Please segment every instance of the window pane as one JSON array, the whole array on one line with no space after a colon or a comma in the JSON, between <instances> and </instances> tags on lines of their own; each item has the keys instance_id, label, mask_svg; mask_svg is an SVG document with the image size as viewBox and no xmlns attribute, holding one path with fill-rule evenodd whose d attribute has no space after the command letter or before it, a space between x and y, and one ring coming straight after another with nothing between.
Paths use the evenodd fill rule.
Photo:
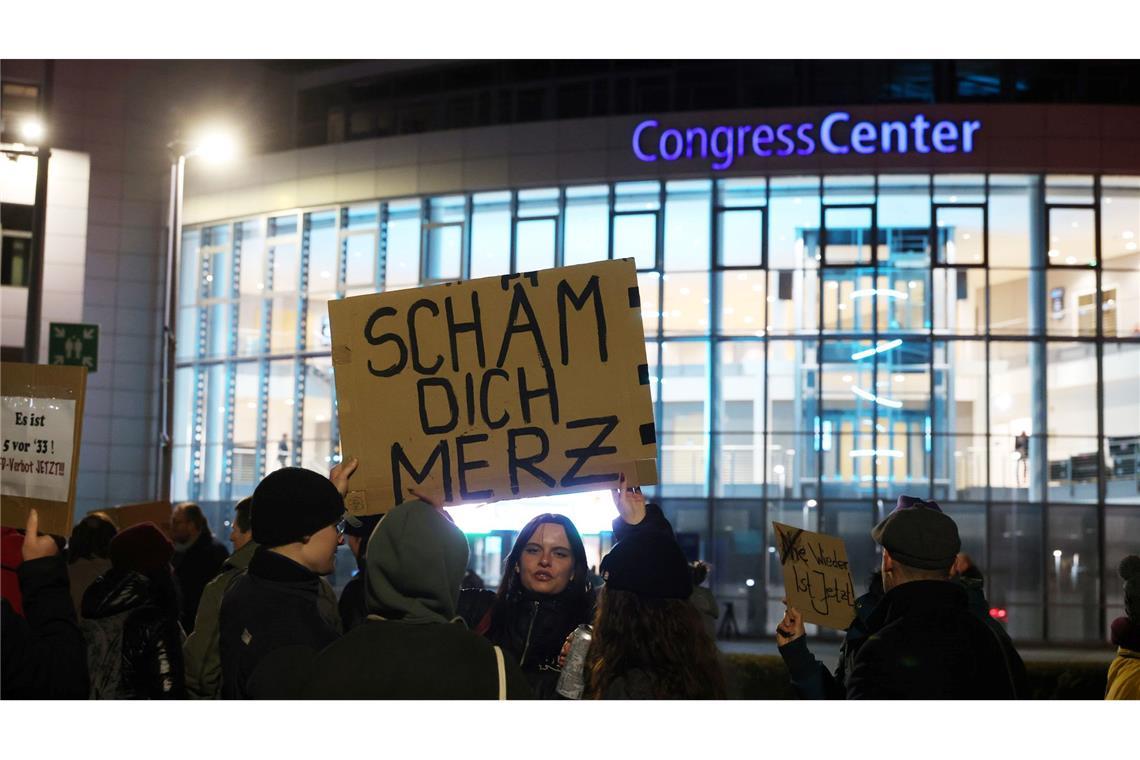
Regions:
<instances>
[{"instance_id":1,"label":"window pane","mask_svg":"<svg viewBox=\"0 0 1140 760\"><path fill-rule=\"evenodd\" d=\"M1043 637L1042 622L1042 518L1040 505L995 504L990 507L990 563L986 585L987 598L991 606L1007 610L1006 626L1011 638L1039 640Z\"/></svg>"},{"instance_id":2,"label":"window pane","mask_svg":"<svg viewBox=\"0 0 1140 760\"><path fill-rule=\"evenodd\" d=\"M293 438L295 395L295 360L283 360L269 363L268 413L267 435L264 459L266 471L270 471L287 466L294 466L300 462L294 458L296 442Z\"/></svg>"},{"instance_id":3,"label":"window pane","mask_svg":"<svg viewBox=\"0 0 1140 760\"><path fill-rule=\"evenodd\" d=\"M990 266L1019 268L1029 266L1029 230L1032 211L1030 188L1037 183L1036 178L1018 175L990 175L990 187L988 228L989 240L989 260Z\"/></svg>"},{"instance_id":4,"label":"window pane","mask_svg":"<svg viewBox=\"0 0 1140 760\"><path fill-rule=\"evenodd\" d=\"M330 358L315 358L306 360L305 367L305 391L302 420L302 432L303 438L301 466L322 473L327 473L333 464L332 455L333 425L333 373Z\"/></svg>"},{"instance_id":5,"label":"window pane","mask_svg":"<svg viewBox=\"0 0 1140 760\"><path fill-rule=\"evenodd\" d=\"M1130 186L1121 182L1115 183L1109 178L1104 178L1102 186L1101 217L1101 260L1104 268L1135 272L1140 270L1140 189L1140 181Z\"/></svg>"},{"instance_id":6,"label":"window pane","mask_svg":"<svg viewBox=\"0 0 1140 760\"><path fill-rule=\"evenodd\" d=\"M1140 435L1140 344L1132 343L1105 342L1103 350L1104 397L1104 422L1106 435L1120 437Z\"/></svg>"},{"instance_id":7,"label":"window pane","mask_svg":"<svg viewBox=\"0 0 1140 760\"><path fill-rule=\"evenodd\" d=\"M297 247L294 243L284 243L270 246L270 253L273 263L273 277L272 290L279 293L297 292L300 279L300 259Z\"/></svg>"},{"instance_id":8,"label":"window pane","mask_svg":"<svg viewBox=\"0 0 1140 760\"><path fill-rule=\"evenodd\" d=\"M1045 274L1042 270L1008 269L998 269L991 268L989 272L990 330L993 335L1031 335L1037 333L1030 315L1031 299L1030 289L1034 287L1044 287Z\"/></svg>"},{"instance_id":9,"label":"window pane","mask_svg":"<svg viewBox=\"0 0 1140 760\"><path fill-rule=\"evenodd\" d=\"M818 293L820 280L818 270L801 270L792 271L782 270L769 270L767 294L768 312L768 332L778 334L817 333L819 319ZM833 301L836 306L840 303L836 294ZM837 317L830 324L837 324Z\"/></svg>"},{"instance_id":10,"label":"window pane","mask_svg":"<svg viewBox=\"0 0 1140 760\"><path fill-rule=\"evenodd\" d=\"M696 271L708 269L710 260L710 206L711 181L700 181L667 182L666 189L664 265L667 271Z\"/></svg>"},{"instance_id":11,"label":"window pane","mask_svg":"<svg viewBox=\"0 0 1140 760\"><path fill-rule=\"evenodd\" d=\"M470 273L473 278L510 274L510 242L511 232L510 193L487 193L474 195L473 200L472 231Z\"/></svg>"},{"instance_id":12,"label":"window pane","mask_svg":"<svg viewBox=\"0 0 1140 760\"><path fill-rule=\"evenodd\" d=\"M994 342L990 345L989 391L991 447L991 485L997 498L1009 499L1026 497L1032 457L1038 456L1039 445L1043 431L1033 429L1032 409L1033 405L1031 355L1039 349L1027 342ZM1028 448L1022 449L1016 441L1023 433L1029 437Z\"/></svg>"},{"instance_id":13,"label":"window pane","mask_svg":"<svg viewBox=\"0 0 1140 760\"><path fill-rule=\"evenodd\" d=\"M824 215L826 230L824 253L825 264L848 264L871 263L875 242L871 238L872 214L869 208L825 208Z\"/></svg>"},{"instance_id":14,"label":"window pane","mask_svg":"<svg viewBox=\"0 0 1140 760\"><path fill-rule=\"evenodd\" d=\"M615 211L652 211L660 208L660 184L654 180L646 182L632 182L616 183L615 188Z\"/></svg>"},{"instance_id":15,"label":"window pane","mask_svg":"<svg viewBox=\"0 0 1140 760\"><path fill-rule=\"evenodd\" d=\"M707 334L709 330L710 301L708 292L710 276L706 273L665 274L663 314L663 328L666 335L690 335Z\"/></svg>"},{"instance_id":16,"label":"window pane","mask_svg":"<svg viewBox=\"0 0 1140 760\"><path fill-rule=\"evenodd\" d=\"M1065 507L1053 505L1048 508L1048 535L1047 546L1052 555L1046 587L1049 599L1049 641L1078 641L1099 639L1097 590L1099 577L1096 514L1095 507Z\"/></svg>"},{"instance_id":17,"label":"window pane","mask_svg":"<svg viewBox=\"0 0 1140 760\"><path fill-rule=\"evenodd\" d=\"M761 266L763 245L763 212L759 210L738 210L718 213L718 239L720 247L720 266Z\"/></svg>"},{"instance_id":18,"label":"window pane","mask_svg":"<svg viewBox=\"0 0 1140 760\"><path fill-rule=\"evenodd\" d=\"M885 175L880 178L877 217L877 222L880 229L880 238L885 244L880 250L880 262L889 262L892 266L909 268L930 266L930 208L929 181L928 176Z\"/></svg>"},{"instance_id":19,"label":"window pane","mask_svg":"<svg viewBox=\"0 0 1140 760\"><path fill-rule=\"evenodd\" d=\"M265 299L255 298L244 298L237 305L239 312L239 319L236 350L236 356L251 356L259 354L265 350L264 341L263 317L266 303Z\"/></svg>"},{"instance_id":20,"label":"window pane","mask_svg":"<svg viewBox=\"0 0 1140 760\"><path fill-rule=\"evenodd\" d=\"M558 188L545 188L544 189L522 190L518 192L518 217L556 216L558 212Z\"/></svg>"},{"instance_id":21,"label":"window pane","mask_svg":"<svg viewBox=\"0 0 1140 760\"><path fill-rule=\"evenodd\" d=\"M1075 343L1049 342L1046 351L1046 376L1048 407L1048 431L1050 435L1095 436L1097 432L1097 418L1095 386L1097 371L1094 346L1090 343Z\"/></svg>"},{"instance_id":22,"label":"window pane","mask_svg":"<svg viewBox=\"0 0 1140 760\"><path fill-rule=\"evenodd\" d=\"M555 261L555 245L556 223L554 219L538 219L540 220L520 221L517 226L517 248L516 271L525 272L554 267Z\"/></svg>"},{"instance_id":23,"label":"window pane","mask_svg":"<svg viewBox=\"0 0 1140 760\"><path fill-rule=\"evenodd\" d=\"M656 267L656 214L635 214L633 215L622 215L614 217L614 259L633 258L638 269L648 269Z\"/></svg>"},{"instance_id":24,"label":"window pane","mask_svg":"<svg viewBox=\"0 0 1140 760\"><path fill-rule=\"evenodd\" d=\"M387 237L385 287L398 286L418 285L420 280L420 210L418 201L404 201L389 203L389 219L387 225Z\"/></svg>"},{"instance_id":25,"label":"window pane","mask_svg":"<svg viewBox=\"0 0 1140 760\"><path fill-rule=\"evenodd\" d=\"M377 252L376 245L376 237L374 233L354 234L345 238L344 245L346 252L346 268L345 283L348 287L359 286L369 287L373 285L375 281Z\"/></svg>"},{"instance_id":26,"label":"window pane","mask_svg":"<svg viewBox=\"0 0 1140 760\"><path fill-rule=\"evenodd\" d=\"M197 356L199 351L198 340L200 327L199 323L200 311L198 307L190 306L179 309L177 326L176 359L180 361L193 359Z\"/></svg>"},{"instance_id":27,"label":"window pane","mask_svg":"<svg viewBox=\"0 0 1140 760\"><path fill-rule=\"evenodd\" d=\"M205 356L209 358L219 358L232 355L231 339L233 335L232 315L235 305L230 303L214 304L204 308L208 318L206 349Z\"/></svg>"},{"instance_id":28,"label":"window pane","mask_svg":"<svg viewBox=\"0 0 1140 760\"><path fill-rule=\"evenodd\" d=\"M1096 265L1095 244L1095 215L1092 209L1051 208L1048 215L1049 225L1049 240L1048 257L1050 265Z\"/></svg>"},{"instance_id":29,"label":"window pane","mask_svg":"<svg viewBox=\"0 0 1140 760\"><path fill-rule=\"evenodd\" d=\"M929 289L927 272L909 268L891 268L879 267L876 272L873 298L865 299L876 307L876 322L879 331L891 335L908 332L923 333L930 329L929 307L927 293Z\"/></svg>"},{"instance_id":30,"label":"window pane","mask_svg":"<svg viewBox=\"0 0 1140 760\"><path fill-rule=\"evenodd\" d=\"M199 243L202 232L198 229L190 229L183 232L180 259L179 304L184 307L197 303L201 284L201 268L199 254Z\"/></svg>"},{"instance_id":31,"label":"window pane","mask_svg":"<svg viewBox=\"0 0 1140 760\"><path fill-rule=\"evenodd\" d=\"M868 503L864 501L847 503L828 500L823 505L820 531L844 539L852 579L859 595L867 586L872 571L879 569L880 563L878 550L870 534L874 524L874 516Z\"/></svg>"},{"instance_id":32,"label":"window pane","mask_svg":"<svg viewBox=\"0 0 1140 760\"><path fill-rule=\"evenodd\" d=\"M961 264L965 265L982 264L984 260L983 240L984 228L984 217L982 208L950 208L942 207L937 210L937 223L939 242L939 250L938 264Z\"/></svg>"},{"instance_id":33,"label":"window pane","mask_svg":"<svg viewBox=\"0 0 1140 760\"><path fill-rule=\"evenodd\" d=\"M766 204L766 182L764 178L733 178L735 179L717 180L718 200L719 205L726 207L757 206Z\"/></svg>"},{"instance_id":34,"label":"window pane","mask_svg":"<svg viewBox=\"0 0 1140 760\"><path fill-rule=\"evenodd\" d=\"M336 219L336 211L307 214L309 227L308 270L307 293L335 293L338 285L339 269L339 247L337 242Z\"/></svg>"},{"instance_id":35,"label":"window pane","mask_svg":"<svg viewBox=\"0 0 1140 760\"><path fill-rule=\"evenodd\" d=\"M978 174L941 174L934 176L934 199L936 203L985 203L985 176Z\"/></svg>"},{"instance_id":36,"label":"window pane","mask_svg":"<svg viewBox=\"0 0 1140 760\"><path fill-rule=\"evenodd\" d=\"M981 341L935 341L935 366L934 411L931 423L935 486L938 497L952 499L985 499L987 482L986 415L986 380L985 343Z\"/></svg>"},{"instance_id":37,"label":"window pane","mask_svg":"<svg viewBox=\"0 0 1140 760\"><path fill-rule=\"evenodd\" d=\"M707 437L706 400L708 396L709 345L705 342L666 342L663 346L662 387L662 443L660 449L662 472L662 493L694 496L707 494Z\"/></svg>"},{"instance_id":38,"label":"window pane","mask_svg":"<svg viewBox=\"0 0 1140 760\"><path fill-rule=\"evenodd\" d=\"M260 220L252 220L240 224L241 245L240 262L239 289L240 295L261 295L265 289L265 273L266 255L264 239L261 234L262 225Z\"/></svg>"},{"instance_id":39,"label":"window pane","mask_svg":"<svg viewBox=\"0 0 1140 760\"><path fill-rule=\"evenodd\" d=\"M658 332L660 319L660 309L659 305L660 291L660 275L655 272L637 274L641 306L640 308L645 335L649 339L655 338Z\"/></svg>"},{"instance_id":40,"label":"window pane","mask_svg":"<svg viewBox=\"0 0 1140 760\"><path fill-rule=\"evenodd\" d=\"M715 529L715 555L717 560L712 587L721 607L721 618L716 625L721 626L730 613L741 635L763 636L769 628L765 609L767 598L764 587L765 523L763 506L757 501L734 501L717 502L714 509Z\"/></svg>"},{"instance_id":41,"label":"window pane","mask_svg":"<svg viewBox=\"0 0 1140 760\"><path fill-rule=\"evenodd\" d=\"M838 175L834 176L825 176L823 180L823 199L825 204L867 204L875 202L874 189L875 178L870 175Z\"/></svg>"},{"instance_id":42,"label":"window pane","mask_svg":"<svg viewBox=\"0 0 1140 760\"><path fill-rule=\"evenodd\" d=\"M567 188L565 216L564 263L570 265L604 260L608 258L610 220L608 208L608 189L604 185L591 188Z\"/></svg>"},{"instance_id":43,"label":"window pane","mask_svg":"<svg viewBox=\"0 0 1140 760\"><path fill-rule=\"evenodd\" d=\"M462 240L463 228L462 224L445 224L425 227L427 264L426 271L426 278L431 281L459 279L461 275L462 255Z\"/></svg>"},{"instance_id":44,"label":"window pane","mask_svg":"<svg viewBox=\"0 0 1140 760\"><path fill-rule=\"evenodd\" d=\"M772 178L770 191L769 246L769 268L790 269L818 266L818 232L820 225L820 196L819 179L815 177L789 177L785 178Z\"/></svg>"},{"instance_id":45,"label":"window pane","mask_svg":"<svg viewBox=\"0 0 1140 760\"><path fill-rule=\"evenodd\" d=\"M1061 175L1051 174L1046 177L1046 203L1075 204L1092 203L1094 199L1094 183L1092 175Z\"/></svg>"},{"instance_id":46,"label":"window pane","mask_svg":"<svg viewBox=\"0 0 1140 760\"><path fill-rule=\"evenodd\" d=\"M328 299L314 296L307 299L305 349L310 350L331 348L331 334L328 310Z\"/></svg>"},{"instance_id":47,"label":"window pane","mask_svg":"<svg viewBox=\"0 0 1140 760\"><path fill-rule=\"evenodd\" d=\"M1102 289L1101 306L1103 314L1103 333L1105 337L1124 337L1140 335L1140 254L1134 260L1136 268L1130 272L1106 270L1102 274Z\"/></svg>"},{"instance_id":48,"label":"window pane","mask_svg":"<svg viewBox=\"0 0 1140 760\"><path fill-rule=\"evenodd\" d=\"M984 270L975 268L947 268L933 268L931 275L933 286L933 310L934 332L938 334L963 335L982 335L986 329L986 274Z\"/></svg>"},{"instance_id":49,"label":"window pane","mask_svg":"<svg viewBox=\"0 0 1140 760\"><path fill-rule=\"evenodd\" d=\"M729 334L763 336L764 332L765 299L764 295L766 274L763 270L748 270L746 271L722 272L718 273L721 309L719 331L723 334Z\"/></svg>"},{"instance_id":50,"label":"window pane","mask_svg":"<svg viewBox=\"0 0 1140 760\"><path fill-rule=\"evenodd\" d=\"M1107 609L1106 622L1109 626L1117 617L1124 616L1122 580L1118 573L1119 563L1126 555L1138 553L1134 537L1140 534L1140 510L1134 506L1106 507L1105 514L1105 543L1106 553L1103 568L1103 581L1105 585ZM1108 640L1108 631L1101 631L1101 640Z\"/></svg>"},{"instance_id":51,"label":"window pane","mask_svg":"<svg viewBox=\"0 0 1140 760\"><path fill-rule=\"evenodd\" d=\"M764 361L764 343L757 341L741 342L721 343L718 348L718 368L719 388L716 429L720 432L713 443L718 454L717 471L719 496L760 496L763 470L764 421L763 417Z\"/></svg>"},{"instance_id":52,"label":"window pane","mask_svg":"<svg viewBox=\"0 0 1140 760\"><path fill-rule=\"evenodd\" d=\"M298 339L297 335L298 327L298 299L294 296L278 296L273 299L272 306L272 320L270 342L270 353L277 353L293 352L297 349Z\"/></svg>"},{"instance_id":53,"label":"window pane","mask_svg":"<svg viewBox=\"0 0 1140 760\"><path fill-rule=\"evenodd\" d=\"M243 362L235 366L235 383L233 445L232 484L236 490L253 489L259 481L261 473L257 469L256 453L259 424L259 410L260 364L255 362Z\"/></svg>"}]
</instances>

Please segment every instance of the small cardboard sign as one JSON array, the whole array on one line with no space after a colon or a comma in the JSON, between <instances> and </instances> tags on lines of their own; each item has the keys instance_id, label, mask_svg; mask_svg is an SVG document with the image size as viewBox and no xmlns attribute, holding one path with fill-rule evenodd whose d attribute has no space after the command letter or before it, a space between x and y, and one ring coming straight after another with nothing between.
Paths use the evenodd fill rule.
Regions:
<instances>
[{"instance_id":1,"label":"small cardboard sign","mask_svg":"<svg viewBox=\"0 0 1140 760\"><path fill-rule=\"evenodd\" d=\"M81 434L87 369L80 367L3 363L0 367L0 505L0 521L5 527L24 528L29 510L35 508L40 513L40 532L69 537L71 531Z\"/></svg>"},{"instance_id":2,"label":"small cardboard sign","mask_svg":"<svg viewBox=\"0 0 1140 760\"><path fill-rule=\"evenodd\" d=\"M437 497L444 503L482 502L614 487L623 472L631 485L656 483L656 440L635 265L630 258L331 301L329 307L342 452L360 459L345 503L353 514L381 514L410 497L409 487Z\"/></svg>"},{"instance_id":3,"label":"small cardboard sign","mask_svg":"<svg viewBox=\"0 0 1140 760\"><path fill-rule=\"evenodd\" d=\"M172 504L168 501L152 501L126 504L102 510L111 517L120 531L145 522L153 522L169 539L171 526Z\"/></svg>"},{"instance_id":4,"label":"small cardboard sign","mask_svg":"<svg viewBox=\"0 0 1140 760\"><path fill-rule=\"evenodd\" d=\"M849 627L855 616L855 594L844 542L841 538L772 522L777 543L776 547L783 571L787 604L800 612L806 622L842 630Z\"/></svg>"}]
</instances>

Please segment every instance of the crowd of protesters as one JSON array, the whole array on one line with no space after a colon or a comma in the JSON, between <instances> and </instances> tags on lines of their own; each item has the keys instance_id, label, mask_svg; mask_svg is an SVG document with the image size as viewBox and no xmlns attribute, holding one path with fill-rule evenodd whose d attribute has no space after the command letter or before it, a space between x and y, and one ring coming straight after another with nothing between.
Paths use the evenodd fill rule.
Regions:
<instances>
[{"instance_id":1,"label":"crowd of protesters","mask_svg":"<svg viewBox=\"0 0 1140 760\"><path fill-rule=\"evenodd\" d=\"M592 626L582 670L583 697L597 699L725 699L725 669L715 643L717 599L703 586L709 566L687 560L662 509L623 481L614 492L613 546L595 573L575 524L562 514L538 514L522 529L506 560L498 590L486 589L469 568L468 540L434 497L420 492L382 516L353 517L343 501L358 463L350 459L325 475L287 466L270 473L234 510L231 554L214 538L198 505L178 505L168 535L149 522L118 530L107 513L91 513L76 525L68 542L40 533L34 509L23 532L6 529L3 536L3 697L122 699L558 699L575 629ZM1003 627L989 615L982 573L962 550L957 525L937 504L904 496L871 534L883 556L845 634L834 673L811 653L802 612L789 606L774 634L796 692L803 699L1012 699L1028 697L1024 664ZM1107 699L1140 699L1140 556L1121 562L1127 613L1111 625L1117 656L1109 669ZM338 597L326 579L346 542L359 570Z\"/></svg>"}]
</instances>

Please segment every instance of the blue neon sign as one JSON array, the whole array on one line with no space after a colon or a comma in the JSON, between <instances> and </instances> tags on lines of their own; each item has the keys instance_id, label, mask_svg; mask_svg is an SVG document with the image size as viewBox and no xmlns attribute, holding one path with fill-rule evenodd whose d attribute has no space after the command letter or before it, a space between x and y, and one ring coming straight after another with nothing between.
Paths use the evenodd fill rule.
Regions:
<instances>
[{"instance_id":1,"label":"blue neon sign","mask_svg":"<svg viewBox=\"0 0 1140 760\"><path fill-rule=\"evenodd\" d=\"M711 160L712 170L729 169L736 159L750 154L762 157L810 156L820 148L830 154L843 155L853 152L860 155L883 154L973 153L976 133L983 127L980 120L957 121L946 119L932 122L920 113L910 121L888 120L877 122L863 120L852 122L851 113L836 110L817 122L770 124L717 125L712 127L662 128L659 119L646 119L635 126L632 136L632 150L640 161Z\"/></svg>"}]
</instances>

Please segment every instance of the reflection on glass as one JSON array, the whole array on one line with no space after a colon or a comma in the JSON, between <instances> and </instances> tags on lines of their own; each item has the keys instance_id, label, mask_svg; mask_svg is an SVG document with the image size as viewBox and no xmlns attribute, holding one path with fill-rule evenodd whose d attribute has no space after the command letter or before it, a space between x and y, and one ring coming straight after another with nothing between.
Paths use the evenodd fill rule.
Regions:
<instances>
[{"instance_id":1,"label":"reflection on glass","mask_svg":"<svg viewBox=\"0 0 1140 760\"><path fill-rule=\"evenodd\" d=\"M420 201L389 202L389 219L386 232L386 263L385 286L418 285L420 280Z\"/></svg>"},{"instance_id":2,"label":"reflection on glass","mask_svg":"<svg viewBox=\"0 0 1140 760\"><path fill-rule=\"evenodd\" d=\"M272 302L272 310L270 340L270 353L279 353L296 351L298 342L298 299L294 296L276 296Z\"/></svg>"},{"instance_id":3,"label":"reflection on glass","mask_svg":"<svg viewBox=\"0 0 1140 760\"><path fill-rule=\"evenodd\" d=\"M584 188L567 188L566 195L564 255L564 264L571 265L608 259L609 235L608 188L604 185Z\"/></svg>"},{"instance_id":4,"label":"reflection on glass","mask_svg":"<svg viewBox=\"0 0 1140 760\"><path fill-rule=\"evenodd\" d=\"M273 275L272 288L274 292L281 293L297 292L300 279L300 259L297 246L294 242L270 245L270 254L272 261Z\"/></svg>"},{"instance_id":5,"label":"reflection on glass","mask_svg":"<svg viewBox=\"0 0 1140 760\"><path fill-rule=\"evenodd\" d=\"M645 334L647 338L654 338L658 334L660 319L659 299L660 295L660 281L661 275L655 272L637 274L641 316Z\"/></svg>"},{"instance_id":6,"label":"reflection on glass","mask_svg":"<svg viewBox=\"0 0 1140 760\"><path fill-rule=\"evenodd\" d=\"M511 219L510 206L510 192L476 194L473 198L473 205L470 273L472 278L510 274Z\"/></svg>"},{"instance_id":7,"label":"reflection on glass","mask_svg":"<svg viewBox=\"0 0 1140 760\"><path fill-rule=\"evenodd\" d=\"M981 265L984 260L984 213L982 208L975 207L953 208L942 207L937 209L937 224L939 263L951 265Z\"/></svg>"},{"instance_id":8,"label":"reflection on glass","mask_svg":"<svg viewBox=\"0 0 1140 760\"><path fill-rule=\"evenodd\" d=\"M825 235L823 241L823 253L825 263L831 265L856 264L866 264L872 262L877 241L873 240L872 211L868 208L859 207L855 208L824 208Z\"/></svg>"},{"instance_id":9,"label":"reflection on glass","mask_svg":"<svg viewBox=\"0 0 1140 760\"><path fill-rule=\"evenodd\" d=\"M368 287L374 285L376 269L376 237L374 233L353 234L345 238L344 243L346 259L345 282L347 287L359 286Z\"/></svg>"},{"instance_id":10,"label":"reflection on glass","mask_svg":"<svg viewBox=\"0 0 1140 760\"><path fill-rule=\"evenodd\" d=\"M710 242L711 182L706 180L668 182L666 186L664 265L666 271L699 271L708 269L710 258Z\"/></svg>"},{"instance_id":11,"label":"reflection on glass","mask_svg":"<svg viewBox=\"0 0 1140 760\"><path fill-rule=\"evenodd\" d=\"M1097 517L1095 508L1051 505L1048 510L1048 532L1046 546L1052 557L1045 580L1049 603L1048 616L1048 640L1053 641L1078 641L1098 638L1098 578Z\"/></svg>"},{"instance_id":12,"label":"reflection on glass","mask_svg":"<svg viewBox=\"0 0 1140 760\"><path fill-rule=\"evenodd\" d=\"M771 182L769 204L769 267L792 270L819 266L818 231L821 225L820 210L820 186L818 177L772 177ZM813 232L809 241L804 237L807 231Z\"/></svg>"},{"instance_id":13,"label":"reflection on glass","mask_svg":"<svg viewBox=\"0 0 1140 760\"><path fill-rule=\"evenodd\" d=\"M298 444L293 435L296 399L295 392L295 360L270 361L267 407L267 432L263 460L267 472L288 466L294 466L299 463L294 450Z\"/></svg>"},{"instance_id":14,"label":"reflection on glass","mask_svg":"<svg viewBox=\"0 0 1140 760\"><path fill-rule=\"evenodd\" d=\"M314 358L305 361L305 392L302 417L302 466L324 474L335 464L332 459L333 421L334 412L332 399L334 394L332 362L327 358Z\"/></svg>"},{"instance_id":15,"label":"reflection on glass","mask_svg":"<svg viewBox=\"0 0 1140 760\"><path fill-rule=\"evenodd\" d=\"M336 211L306 214L309 227L307 293L335 293L338 287L339 267L339 250L337 242L336 219Z\"/></svg>"},{"instance_id":16,"label":"reflection on glass","mask_svg":"<svg viewBox=\"0 0 1140 760\"><path fill-rule=\"evenodd\" d=\"M986 273L984 269L968 268L939 267L931 271L932 284L934 333L939 334L962 335L983 335L986 328Z\"/></svg>"},{"instance_id":17,"label":"reflection on glass","mask_svg":"<svg viewBox=\"0 0 1140 760\"><path fill-rule=\"evenodd\" d=\"M719 384L717 417L719 434L714 442L714 449L718 452L717 473L719 494L735 496L759 495L763 469L764 422L763 413L764 343L757 341L721 343L718 350Z\"/></svg>"}]
</instances>

